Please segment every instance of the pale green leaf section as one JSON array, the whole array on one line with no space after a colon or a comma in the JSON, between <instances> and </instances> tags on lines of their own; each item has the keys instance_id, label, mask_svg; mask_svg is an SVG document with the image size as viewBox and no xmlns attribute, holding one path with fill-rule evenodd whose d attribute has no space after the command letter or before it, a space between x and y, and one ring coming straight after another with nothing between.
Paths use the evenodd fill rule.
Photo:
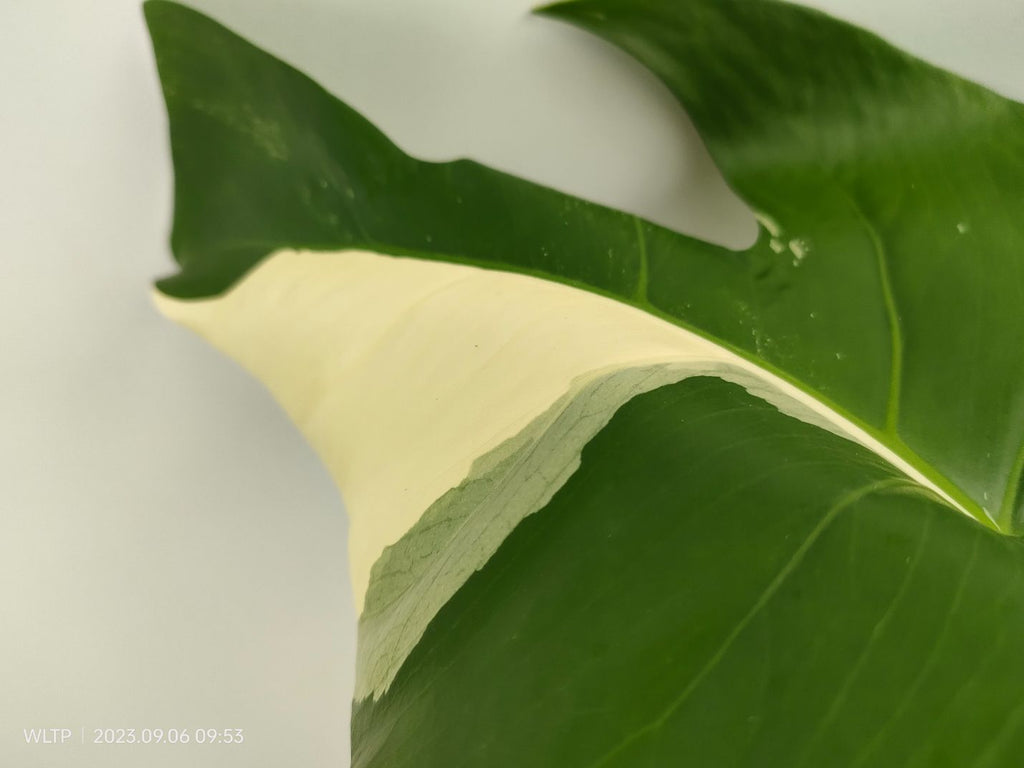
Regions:
<instances>
[{"instance_id":1,"label":"pale green leaf section","mask_svg":"<svg viewBox=\"0 0 1024 768\"><path fill-rule=\"evenodd\" d=\"M543 508L579 466L582 448L608 423L615 411L633 397L693 375L693 367L666 363L654 366L595 372L580 378L569 391L524 430L478 460L466 480L436 501L400 541L386 549L373 567L360 624L357 663L356 700L385 693L403 661L418 642L431 619L473 572L484 566L508 534L525 517Z\"/></svg>"}]
</instances>

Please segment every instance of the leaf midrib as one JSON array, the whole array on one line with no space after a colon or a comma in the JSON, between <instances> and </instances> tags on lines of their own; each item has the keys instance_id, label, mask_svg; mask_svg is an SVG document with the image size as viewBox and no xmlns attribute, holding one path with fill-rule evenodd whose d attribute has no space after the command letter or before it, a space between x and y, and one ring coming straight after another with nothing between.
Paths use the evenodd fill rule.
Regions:
<instances>
[{"instance_id":1,"label":"leaf midrib","mask_svg":"<svg viewBox=\"0 0 1024 768\"><path fill-rule=\"evenodd\" d=\"M633 307L698 336L731 352L752 365L792 385L813 398L817 402L894 452L948 497L941 501L958 512L966 514L996 532L1008 534L1010 527L1003 527L989 516L979 505L932 464L924 459L906 444L895 429L880 429L864 421L806 383L752 353L660 309L647 300L643 271L646 238L642 226L657 226L637 216L633 216L637 230L638 253L642 258L640 275L644 283L638 282L633 296L623 295L559 275L514 264L491 264L467 257L433 250L406 248L368 239L364 242L352 242L340 247L338 243L308 242L296 247L263 240L236 240L217 249L213 254L247 248L266 250L265 258L275 251L291 247L316 251L365 250L401 258L423 259L427 253L439 261L490 270L519 274L565 285L610 299ZM1009 487L1005 490L1003 509L1012 511L1014 497ZM1018 478L1024 475L1024 444L1018 456L1016 472ZM898 313L894 302L889 302L891 323L898 323ZM900 379L890 383L890 403L895 389L897 399ZM864 221L865 226L874 229L858 207L858 214ZM894 353L902 360L902 338ZM899 328L896 324L892 333L899 336ZM244 274L234 284L244 279Z\"/></svg>"}]
</instances>

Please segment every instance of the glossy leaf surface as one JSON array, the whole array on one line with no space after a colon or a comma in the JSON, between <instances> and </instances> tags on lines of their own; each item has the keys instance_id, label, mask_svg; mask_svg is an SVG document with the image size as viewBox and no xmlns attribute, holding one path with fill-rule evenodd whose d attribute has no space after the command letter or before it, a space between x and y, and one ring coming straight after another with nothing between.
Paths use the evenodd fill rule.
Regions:
<instances>
[{"instance_id":1,"label":"glossy leaf surface","mask_svg":"<svg viewBox=\"0 0 1024 768\"><path fill-rule=\"evenodd\" d=\"M729 766L784 767L1012 765L1024 739L1024 711L1020 694L1024 665L1016 640L1024 631L1024 551L1020 541L990 531L936 501L857 446L778 413L772 407L717 379L691 379L633 399L583 452L581 467L542 512L524 520L485 567L442 610L384 698L355 705L353 766Z\"/></svg>"}]
</instances>

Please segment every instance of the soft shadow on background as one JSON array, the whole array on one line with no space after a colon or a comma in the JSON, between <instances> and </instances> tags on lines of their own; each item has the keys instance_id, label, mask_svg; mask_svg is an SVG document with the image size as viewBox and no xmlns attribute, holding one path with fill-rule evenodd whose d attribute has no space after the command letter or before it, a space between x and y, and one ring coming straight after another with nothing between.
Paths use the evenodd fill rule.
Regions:
<instances>
[{"instance_id":1,"label":"soft shadow on background","mask_svg":"<svg viewBox=\"0 0 1024 768\"><path fill-rule=\"evenodd\" d=\"M171 269L166 244L172 202L165 116L137 0L7 0L0 7L0 229L6 241L0 267L0 474L0 765L48 768L346 766L355 625L346 569L344 509L324 469L262 388L202 342L157 316L149 301L149 281ZM408 151L431 160L465 156L738 248L754 238L750 213L726 188L685 117L653 79L619 52L574 30L527 16L530 1L516 0L196 0L192 3L309 73L367 115ZM815 5L871 28L920 55L1024 101L1024 7L1016 0L904 0L818 0ZM90 744L93 728L244 728L242 746L101 746ZM23 728L85 728L86 744L25 745Z\"/></svg>"}]
</instances>

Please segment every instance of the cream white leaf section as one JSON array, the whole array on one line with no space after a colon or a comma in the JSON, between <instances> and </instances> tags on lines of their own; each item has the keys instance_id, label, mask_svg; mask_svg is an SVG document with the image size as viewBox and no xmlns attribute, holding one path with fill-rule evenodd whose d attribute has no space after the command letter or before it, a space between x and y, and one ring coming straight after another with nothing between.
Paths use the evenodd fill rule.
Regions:
<instances>
[{"instance_id":1,"label":"cream white leaf section","mask_svg":"<svg viewBox=\"0 0 1024 768\"><path fill-rule=\"evenodd\" d=\"M372 567L387 546L400 541L437 499L469 478L474 462L520 433L588 376L662 364L682 366L690 373L709 372L740 384L789 414L860 442L924 485L933 486L878 442L795 387L701 337L616 300L538 278L460 265L358 251L317 252L285 250L269 256L226 293L211 299L179 300L156 294L156 303L165 315L191 328L239 362L265 384L314 446L341 490L350 518L350 563L356 604L361 613Z\"/></svg>"}]
</instances>

